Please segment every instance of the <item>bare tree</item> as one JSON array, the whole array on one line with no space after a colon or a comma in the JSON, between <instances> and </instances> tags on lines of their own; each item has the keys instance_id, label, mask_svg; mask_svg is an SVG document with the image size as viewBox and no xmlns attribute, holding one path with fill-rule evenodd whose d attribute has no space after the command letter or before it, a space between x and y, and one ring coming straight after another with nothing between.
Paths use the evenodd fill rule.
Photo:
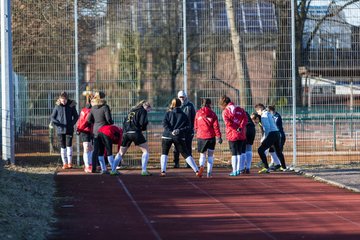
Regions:
<instances>
[{"instance_id":1,"label":"bare tree","mask_svg":"<svg viewBox=\"0 0 360 240\"><path fill-rule=\"evenodd\" d=\"M329 1L326 12L321 17L313 18L309 13L310 8L314 1L310 0L305 0L297 1L293 0L298 9L295 9L296 23L295 33L296 45L296 70L300 66L309 66L309 57L311 49L312 40L319 34L319 31L325 22L330 21L338 21L334 17L339 15L344 9L352 5L358 7L360 1L358 0ZM277 96L289 96L289 86L291 86L291 78L287 69L291 69L290 65L284 66L287 63L291 64L291 55L286 53L290 53L291 42L290 25L290 1L274 0L279 25L278 38L278 46L276 56L275 72L274 81L272 84L273 88L276 89L276 94L271 94ZM296 73L296 102L298 106L302 106L302 94L303 94L301 82L301 78L297 70ZM315 24L307 39L304 38L305 32L305 21L312 20ZM288 81L281 81L281 79L288 79ZM346 24L345 19L342 23Z\"/></svg>"},{"instance_id":2,"label":"bare tree","mask_svg":"<svg viewBox=\"0 0 360 240\"><path fill-rule=\"evenodd\" d=\"M67 58L69 57L71 48L74 44L74 9L73 2L69 1L54 0L49 2L43 1L26 1L14 0L12 3L13 45L14 63L14 68L16 72L31 74L44 73L48 72L50 75L54 70L54 66L58 72L59 65L53 66L49 63L62 62L69 62ZM93 36L95 30L94 25L94 13L97 9L96 1L91 1L81 0L78 2L79 8L79 34L80 58L90 53L89 52L94 51ZM83 57L80 61L84 61Z\"/></svg>"},{"instance_id":3,"label":"bare tree","mask_svg":"<svg viewBox=\"0 0 360 240\"><path fill-rule=\"evenodd\" d=\"M237 77L239 78L240 98L240 106L246 106L252 103L247 102L248 99L250 99L247 93L247 89L250 89L250 80L246 56L246 51L244 46L244 42L240 36L239 32L237 30L235 22L235 14L232 0L225 0L227 14L229 22L230 28L230 32L234 55L237 73Z\"/></svg>"},{"instance_id":4,"label":"bare tree","mask_svg":"<svg viewBox=\"0 0 360 240\"><path fill-rule=\"evenodd\" d=\"M13 63L14 71L26 78L29 85L29 109L35 108L44 109L45 113L48 106L46 100L51 96L49 91L44 91L50 82L55 90L56 87L66 89L65 84L59 80L74 78L74 43L75 39L74 28L74 1L68 1L57 0L49 1L27 1L13 0L12 5L13 52ZM98 12L98 6L95 0L78 0L79 34L78 33L80 65L86 61L85 57L95 50L93 36L95 30L94 25L94 12ZM41 99L45 101L38 101Z\"/></svg>"}]
</instances>

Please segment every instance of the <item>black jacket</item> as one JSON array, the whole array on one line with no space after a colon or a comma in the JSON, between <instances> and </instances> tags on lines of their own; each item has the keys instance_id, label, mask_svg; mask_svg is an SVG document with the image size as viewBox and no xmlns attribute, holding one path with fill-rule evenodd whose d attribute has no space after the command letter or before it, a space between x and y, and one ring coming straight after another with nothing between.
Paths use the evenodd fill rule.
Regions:
<instances>
[{"instance_id":1,"label":"black jacket","mask_svg":"<svg viewBox=\"0 0 360 240\"><path fill-rule=\"evenodd\" d=\"M70 134L70 135L74 133L74 126L78 120L79 116L76 109L76 102L72 100L69 99L65 105L62 105L59 100L56 101L56 105L54 109L53 110L51 117L51 122L56 126L57 134Z\"/></svg>"},{"instance_id":2,"label":"black jacket","mask_svg":"<svg viewBox=\"0 0 360 240\"><path fill-rule=\"evenodd\" d=\"M114 123L112 118L111 111L109 107L104 99L93 99L91 103L92 107L89 115L87 121L92 124L94 124L93 127L93 133L96 138L98 135L98 130L103 126L107 125L111 125Z\"/></svg>"},{"instance_id":3,"label":"black jacket","mask_svg":"<svg viewBox=\"0 0 360 240\"><path fill-rule=\"evenodd\" d=\"M196 112L195 107L193 103L187 99L186 99L184 103L181 106L181 110L185 113L189 120L190 125L190 129L189 127L188 131L190 134L194 134L194 124Z\"/></svg>"},{"instance_id":4,"label":"black jacket","mask_svg":"<svg viewBox=\"0 0 360 240\"><path fill-rule=\"evenodd\" d=\"M247 129L250 128L254 128L255 130L255 125L251 118L249 113L246 111L246 113L248 120L246 127Z\"/></svg>"},{"instance_id":5,"label":"black jacket","mask_svg":"<svg viewBox=\"0 0 360 240\"><path fill-rule=\"evenodd\" d=\"M190 128L190 123L188 118L184 112L178 107L176 108L175 108L171 111L166 112L165 116L163 120L163 125L164 129L163 134L163 138L169 138L173 139L178 138L185 138L185 135L189 133L188 132ZM172 131L176 129L180 130L179 134L175 136L173 134L172 136Z\"/></svg>"},{"instance_id":6,"label":"black jacket","mask_svg":"<svg viewBox=\"0 0 360 240\"><path fill-rule=\"evenodd\" d=\"M124 133L131 131L139 132L144 131L146 131L148 123L147 112L142 105L131 109L128 114L125 118L123 123L123 127Z\"/></svg>"}]
</instances>

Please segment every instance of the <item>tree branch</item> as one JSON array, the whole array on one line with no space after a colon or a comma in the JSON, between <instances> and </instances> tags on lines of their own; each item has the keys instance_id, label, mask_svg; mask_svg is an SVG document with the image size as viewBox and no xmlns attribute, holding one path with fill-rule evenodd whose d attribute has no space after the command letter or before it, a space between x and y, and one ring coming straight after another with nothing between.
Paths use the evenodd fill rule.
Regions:
<instances>
[{"instance_id":1,"label":"tree branch","mask_svg":"<svg viewBox=\"0 0 360 240\"><path fill-rule=\"evenodd\" d=\"M317 23L314 29L311 33L309 38L306 44L306 46L304 50L306 52L308 52L310 48L312 40L313 40L320 28L322 24L330 18L335 16L337 15L343 10L347 7L357 2L360 2L360 0L353 0L348 2L336 9L336 11L330 11L331 8L335 2L334 0L328 5L327 12ZM310 19L309 18L305 18L304 21L304 23L306 19ZM309 9L309 7L307 10L307 14Z\"/></svg>"}]
</instances>

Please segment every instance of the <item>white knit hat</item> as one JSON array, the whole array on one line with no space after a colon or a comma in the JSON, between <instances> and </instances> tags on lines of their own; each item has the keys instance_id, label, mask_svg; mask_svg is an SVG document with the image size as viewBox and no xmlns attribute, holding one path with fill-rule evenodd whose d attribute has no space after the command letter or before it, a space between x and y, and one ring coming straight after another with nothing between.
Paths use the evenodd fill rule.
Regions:
<instances>
[{"instance_id":1,"label":"white knit hat","mask_svg":"<svg viewBox=\"0 0 360 240\"><path fill-rule=\"evenodd\" d=\"M178 92L178 98L183 97L187 97L187 95L185 91L182 90Z\"/></svg>"}]
</instances>

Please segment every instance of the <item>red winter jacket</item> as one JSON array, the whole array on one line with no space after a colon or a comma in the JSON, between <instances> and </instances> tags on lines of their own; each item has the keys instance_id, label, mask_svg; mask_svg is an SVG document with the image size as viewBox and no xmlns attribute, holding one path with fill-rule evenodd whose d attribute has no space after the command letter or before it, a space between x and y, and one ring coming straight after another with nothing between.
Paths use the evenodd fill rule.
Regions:
<instances>
[{"instance_id":1,"label":"red winter jacket","mask_svg":"<svg viewBox=\"0 0 360 240\"><path fill-rule=\"evenodd\" d=\"M245 110L238 106L235 106L234 103L230 102L223 111L222 114L223 119L226 127L226 137L228 141L246 140L246 126L248 121L247 116Z\"/></svg>"},{"instance_id":2,"label":"red winter jacket","mask_svg":"<svg viewBox=\"0 0 360 240\"><path fill-rule=\"evenodd\" d=\"M196 132L197 138L202 139L209 139L215 137L215 136L221 138L221 134L217 115L211 109L211 108L205 106L198 110L195 116L194 128Z\"/></svg>"},{"instance_id":3,"label":"red winter jacket","mask_svg":"<svg viewBox=\"0 0 360 240\"><path fill-rule=\"evenodd\" d=\"M77 126L77 132L82 132L88 134L92 134L93 130L93 124L89 124L91 123L87 122L87 118L91 110L91 104L90 107L85 107L81 110L80 115Z\"/></svg>"},{"instance_id":4,"label":"red winter jacket","mask_svg":"<svg viewBox=\"0 0 360 240\"><path fill-rule=\"evenodd\" d=\"M112 140L113 144L117 144L118 145L118 149L119 151L122 141L123 132L122 128L119 127L115 125L104 125L97 131L100 133L102 133L107 136Z\"/></svg>"}]
</instances>

